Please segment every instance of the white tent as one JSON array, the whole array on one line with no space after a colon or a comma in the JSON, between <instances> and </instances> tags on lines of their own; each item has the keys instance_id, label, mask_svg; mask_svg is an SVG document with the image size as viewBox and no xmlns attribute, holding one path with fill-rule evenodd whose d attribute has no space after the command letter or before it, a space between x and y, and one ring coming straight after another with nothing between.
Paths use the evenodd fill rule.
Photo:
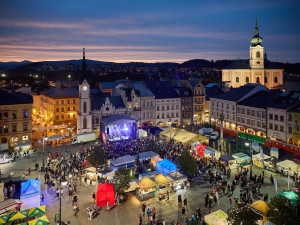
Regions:
<instances>
[{"instance_id":1,"label":"white tent","mask_svg":"<svg viewBox=\"0 0 300 225\"><path fill-rule=\"evenodd\" d=\"M297 172L297 171L300 167L299 165L298 167L298 164L290 160L285 160L277 163L277 168L280 169L282 168L283 169L290 171Z\"/></svg>"},{"instance_id":2,"label":"white tent","mask_svg":"<svg viewBox=\"0 0 300 225\"><path fill-rule=\"evenodd\" d=\"M205 216L204 217L205 222L210 225L227 225L229 224L227 220L228 216L226 213L221 210L218 210L218 211L211 213Z\"/></svg>"},{"instance_id":3,"label":"white tent","mask_svg":"<svg viewBox=\"0 0 300 225\"><path fill-rule=\"evenodd\" d=\"M142 129L138 129L138 132L139 138L146 137L147 137L147 131L146 131Z\"/></svg>"},{"instance_id":4,"label":"white tent","mask_svg":"<svg viewBox=\"0 0 300 225\"><path fill-rule=\"evenodd\" d=\"M25 210L30 208L39 207L40 205L41 195L40 180L35 180L31 178L29 180L21 184L21 194L20 199L23 203L21 206L21 210Z\"/></svg>"}]
</instances>

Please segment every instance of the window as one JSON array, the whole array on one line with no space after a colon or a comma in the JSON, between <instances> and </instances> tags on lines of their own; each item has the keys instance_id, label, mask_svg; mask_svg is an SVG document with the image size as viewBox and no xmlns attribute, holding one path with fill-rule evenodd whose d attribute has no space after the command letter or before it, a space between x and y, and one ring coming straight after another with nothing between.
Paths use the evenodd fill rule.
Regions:
<instances>
[{"instance_id":1,"label":"window","mask_svg":"<svg viewBox=\"0 0 300 225\"><path fill-rule=\"evenodd\" d=\"M8 128L9 127L5 126L3 128L4 133L8 133Z\"/></svg>"},{"instance_id":2,"label":"window","mask_svg":"<svg viewBox=\"0 0 300 225\"><path fill-rule=\"evenodd\" d=\"M245 114L245 110L246 109L242 108L242 114Z\"/></svg>"},{"instance_id":3,"label":"window","mask_svg":"<svg viewBox=\"0 0 300 225\"><path fill-rule=\"evenodd\" d=\"M59 101L56 101L56 105L60 104L59 103Z\"/></svg>"},{"instance_id":4,"label":"window","mask_svg":"<svg viewBox=\"0 0 300 225\"><path fill-rule=\"evenodd\" d=\"M261 118L261 112L259 111L257 111L257 117Z\"/></svg>"},{"instance_id":5,"label":"window","mask_svg":"<svg viewBox=\"0 0 300 225\"><path fill-rule=\"evenodd\" d=\"M164 113L162 113L162 118L164 118Z\"/></svg>"},{"instance_id":6,"label":"window","mask_svg":"<svg viewBox=\"0 0 300 225\"><path fill-rule=\"evenodd\" d=\"M67 100L68 104L70 104L72 102L69 100Z\"/></svg>"},{"instance_id":7,"label":"window","mask_svg":"<svg viewBox=\"0 0 300 225\"><path fill-rule=\"evenodd\" d=\"M255 121L253 120L251 120L251 126L255 126Z\"/></svg>"},{"instance_id":8,"label":"window","mask_svg":"<svg viewBox=\"0 0 300 225\"><path fill-rule=\"evenodd\" d=\"M278 83L278 77L276 75L274 78L274 83Z\"/></svg>"},{"instance_id":9,"label":"window","mask_svg":"<svg viewBox=\"0 0 300 225\"><path fill-rule=\"evenodd\" d=\"M73 114L73 120L75 118L75 114Z\"/></svg>"},{"instance_id":10,"label":"window","mask_svg":"<svg viewBox=\"0 0 300 225\"><path fill-rule=\"evenodd\" d=\"M266 127L266 125L263 121L262 123L262 128L265 129Z\"/></svg>"},{"instance_id":11,"label":"window","mask_svg":"<svg viewBox=\"0 0 300 225\"><path fill-rule=\"evenodd\" d=\"M157 106L157 111L159 111L159 106Z\"/></svg>"},{"instance_id":12,"label":"window","mask_svg":"<svg viewBox=\"0 0 300 225\"><path fill-rule=\"evenodd\" d=\"M249 77L246 77L246 83L249 83L250 82Z\"/></svg>"},{"instance_id":13,"label":"window","mask_svg":"<svg viewBox=\"0 0 300 225\"><path fill-rule=\"evenodd\" d=\"M247 119L247 125L250 125L250 119Z\"/></svg>"},{"instance_id":14,"label":"window","mask_svg":"<svg viewBox=\"0 0 300 225\"><path fill-rule=\"evenodd\" d=\"M266 118L266 116L265 112L262 112L262 118Z\"/></svg>"},{"instance_id":15,"label":"window","mask_svg":"<svg viewBox=\"0 0 300 225\"><path fill-rule=\"evenodd\" d=\"M151 100L150 105L150 107L153 107L153 102Z\"/></svg>"},{"instance_id":16,"label":"window","mask_svg":"<svg viewBox=\"0 0 300 225\"><path fill-rule=\"evenodd\" d=\"M64 115L62 115L61 118L64 119Z\"/></svg>"},{"instance_id":17,"label":"window","mask_svg":"<svg viewBox=\"0 0 300 225\"><path fill-rule=\"evenodd\" d=\"M28 117L28 113L26 109L23 113L23 118L27 118Z\"/></svg>"},{"instance_id":18,"label":"window","mask_svg":"<svg viewBox=\"0 0 300 225\"><path fill-rule=\"evenodd\" d=\"M176 105L176 110L180 109L179 108L179 105Z\"/></svg>"},{"instance_id":19,"label":"window","mask_svg":"<svg viewBox=\"0 0 300 225\"><path fill-rule=\"evenodd\" d=\"M264 77L264 82L267 83L268 82L268 78L266 77Z\"/></svg>"},{"instance_id":20,"label":"window","mask_svg":"<svg viewBox=\"0 0 300 225\"><path fill-rule=\"evenodd\" d=\"M214 106L214 101L212 101L212 106Z\"/></svg>"},{"instance_id":21,"label":"window","mask_svg":"<svg viewBox=\"0 0 300 225\"><path fill-rule=\"evenodd\" d=\"M292 126L288 126L288 131L290 135L292 132Z\"/></svg>"},{"instance_id":22,"label":"window","mask_svg":"<svg viewBox=\"0 0 300 225\"><path fill-rule=\"evenodd\" d=\"M176 117L179 117L179 115L177 111L176 113Z\"/></svg>"},{"instance_id":23,"label":"window","mask_svg":"<svg viewBox=\"0 0 300 225\"><path fill-rule=\"evenodd\" d=\"M0 126L0 133L1 135L3 131L3 127L1 126Z\"/></svg>"},{"instance_id":24,"label":"window","mask_svg":"<svg viewBox=\"0 0 300 225\"><path fill-rule=\"evenodd\" d=\"M217 102L217 107L219 107L219 102Z\"/></svg>"},{"instance_id":25,"label":"window","mask_svg":"<svg viewBox=\"0 0 300 225\"><path fill-rule=\"evenodd\" d=\"M73 104L77 103L76 102L75 98L74 100L73 98Z\"/></svg>"},{"instance_id":26,"label":"window","mask_svg":"<svg viewBox=\"0 0 300 225\"><path fill-rule=\"evenodd\" d=\"M229 109L229 105L227 104L226 108Z\"/></svg>"},{"instance_id":27,"label":"window","mask_svg":"<svg viewBox=\"0 0 300 225\"><path fill-rule=\"evenodd\" d=\"M56 112L59 112L59 108L56 108Z\"/></svg>"},{"instance_id":28,"label":"window","mask_svg":"<svg viewBox=\"0 0 300 225\"><path fill-rule=\"evenodd\" d=\"M282 116L280 116L280 122L284 122L284 117Z\"/></svg>"},{"instance_id":29,"label":"window","mask_svg":"<svg viewBox=\"0 0 300 225\"><path fill-rule=\"evenodd\" d=\"M292 121L292 115L290 113L288 116L288 121Z\"/></svg>"},{"instance_id":30,"label":"window","mask_svg":"<svg viewBox=\"0 0 300 225\"><path fill-rule=\"evenodd\" d=\"M159 119L159 114L157 114L157 119Z\"/></svg>"},{"instance_id":31,"label":"window","mask_svg":"<svg viewBox=\"0 0 300 225\"><path fill-rule=\"evenodd\" d=\"M274 129L277 130L278 130L278 124L275 124Z\"/></svg>"},{"instance_id":32,"label":"window","mask_svg":"<svg viewBox=\"0 0 300 225\"><path fill-rule=\"evenodd\" d=\"M240 117L237 117L237 122L240 122Z\"/></svg>"},{"instance_id":33,"label":"window","mask_svg":"<svg viewBox=\"0 0 300 225\"><path fill-rule=\"evenodd\" d=\"M64 108L62 106L61 111L62 112L64 112Z\"/></svg>"},{"instance_id":34,"label":"window","mask_svg":"<svg viewBox=\"0 0 300 225\"><path fill-rule=\"evenodd\" d=\"M16 112L12 112L12 119L16 119L17 117L17 116Z\"/></svg>"},{"instance_id":35,"label":"window","mask_svg":"<svg viewBox=\"0 0 300 225\"><path fill-rule=\"evenodd\" d=\"M221 103L221 108L223 108L223 103Z\"/></svg>"},{"instance_id":36,"label":"window","mask_svg":"<svg viewBox=\"0 0 300 225\"><path fill-rule=\"evenodd\" d=\"M27 131L28 130L28 126L25 122L23 125L23 131Z\"/></svg>"},{"instance_id":37,"label":"window","mask_svg":"<svg viewBox=\"0 0 300 225\"><path fill-rule=\"evenodd\" d=\"M57 120L59 120L59 116L57 114L56 119Z\"/></svg>"},{"instance_id":38,"label":"window","mask_svg":"<svg viewBox=\"0 0 300 225\"><path fill-rule=\"evenodd\" d=\"M239 83L239 77L236 77L236 83Z\"/></svg>"},{"instance_id":39,"label":"window","mask_svg":"<svg viewBox=\"0 0 300 225\"><path fill-rule=\"evenodd\" d=\"M245 118L241 118L241 122L244 123L245 123Z\"/></svg>"},{"instance_id":40,"label":"window","mask_svg":"<svg viewBox=\"0 0 300 225\"><path fill-rule=\"evenodd\" d=\"M99 120L100 122L99 118L96 118L96 124L99 124Z\"/></svg>"},{"instance_id":41,"label":"window","mask_svg":"<svg viewBox=\"0 0 300 225\"><path fill-rule=\"evenodd\" d=\"M162 106L162 110L164 110L164 106Z\"/></svg>"},{"instance_id":42,"label":"window","mask_svg":"<svg viewBox=\"0 0 300 225\"><path fill-rule=\"evenodd\" d=\"M87 104L88 103L84 102L83 109L83 113L87 113ZM131 109L131 104L129 104L130 106Z\"/></svg>"},{"instance_id":43,"label":"window","mask_svg":"<svg viewBox=\"0 0 300 225\"><path fill-rule=\"evenodd\" d=\"M256 83L260 84L258 83L260 83L260 78L258 76L256 79Z\"/></svg>"},{"instance_id":44,"label":"window","mask_svg":"<svg viewBox=\"0 0 300 225\"><path fill-rule=\"evenodd\" d=\"M61 104L64 105L64 100L61 100Z\"/></svg>"},{"instance_id":45,"label":"window","mask_svg":"<svg viewBox=\"0 0 300 225\"><path fill-rule=\"evenodd\" d=\"M260 52L258 50L256 53L256 58L260 58Z\"/></svg>"},{"instance_id":46,"label":"window","mask_svg":"<svg viewBox=\"0 0 300 225\"><path fill-rule=\"evenodd\" d=\"M273 124L271 122L269 125L269 129L273 129Z\"/></svg>"},{"instance_id":47,"label":"window","mask_svg":"<svg viewBox=\"0 0 300 225\"><path fill-rule=\"evenodd\" d=\"M277 122L278 120L278 115L274 115L274 118Z\"/></svg>"},{"instance_id":48,"label":"window","mask_svg":"<svg viewBox=\"0 0 300 225\"><path fill-rule=\"evenodd\" d=\"M238 113L241 113L241 108L238 108Z\"/></svg>"},{"instance_id":49,"label":"window","mask_svg":"<svg viewBox=\"0 0 300 225\"><path fill-rule=\"evenodd\" d=\"M169 110L169 105L167 105L166 108L166 110Z\"/></svg>"},{"instance_id":50,"label":"window","mask_svg":"<svg viewBox=\"0 0 300 225\"><path fill-rule=\"evenodd\" d=\"M250 111L251 110L247 109L247 115L250 115Z\"/></svg>"},{"instance_id":51,"label":"window","mask_svg":"<svg viewBox=\"0 0 300 225\"><path fill-rule=\"evenodd\" d=\"M73 111L75 111L75 105L73 108Z\"/></svg>"},{"instance_id":52,"label":"window","mask_svg":"<svg viewBox=\"0 0 300 225\"><path fill-rule=\"evenodd\" d=\"M9 113L5 112L4 112L3 116L4 114L4 119L8 119L8 114Z\"/></svg>"},{"instance_id":53,"label":"window","mask_svg":"<svg viewBox=\"0 0 300 225\"><path fill-rule=\"evenodd\" d=\"M269 119L272 120L273 120L273 114L269 114Z\"/></svg>"},{"instance_id":54,"label":"window","mask_svg":"<svg viewBox=\"0 0 300 225\"><path fill-rule=\"evenodd\" d=\"M259 121L257 121L257 127L261 127L261 122Z\"/></svg>"},{"instance_id":55,"label":"window","mask_svg":"<svg viewBox=\"0 0 300 225\"><path fill-rule=\"evenodd\" d=\"M138 103L135 103L134 106L135 109L138 109L139 105L138 107Z\"/></svg>"},{"instance_id":56,"label":"window","mask_svg":"<svg viewBox=\"0 0 300 225\"><path fill-rule=\"evenodd\" d=\"M0 113L0 120L2 120L2 113Z\"/></svg>"},{"instance_id":57,"label":"window","mask_svg":"<svg viewBox=\"0 0 300 225\"><path fill-rule=\"evenodd\" d=\"M235 106L233 104L232 106L232 110L235 110Z\"/></svg>"},{"instance_id":58,"label":"window","mask_svg":"<svg viewBox=\"0 0 300 225\"><path fill-rule=\"evenodd\" d=\"M253 109L251 112L251 116L255 116L255 111Z\"/></svg>"},{"instance_id":59,"label":"window","mask_svg":"<svg viewBox=\"0 0 300 225\"><path fill-rule=\"evenodd\" d=\"M226 114L226 119L229 119L229 114Z\"/></svg>"},{"instance_id":60,"label":"window","mask_svg":"<svg viewBox=\"0 0 300 225\"><path fill-rule=\"evenodd\" d=\"M67 107L67 111L70 111L70 107Z\"/></svg>"},{"instance_id":61,"label":"window","mask_svg":"<svg viewBox=\"0 0 300 225\"><path fill-rule=\"evenodd\" d=\"M68 117L69 120L70 118L70 114L69 113L67 117Z\"/></svg>"},{"instance_id":62,"label":"window","mask_svg":"<svg viewBox=\"0 0 300 225\"><path fill-rule=\"evenodd\" d=\"M12 126L12 132L17 132L17 126L18 125L14 124Z\"/></svg>"},{"instance_id":63,"label":"window","mask_svg":"<svg viewBox=\"0 0 300 225\"><path fill-rule=\"evenodd\" d=\"M281 124L280 126L280 131L283 132L284 132L284 128Z\"/></svg>"},{"instance_id":64,"label":"window","mask_svg":"<svg viewBox=\"0 0 300 225\"><path fill-rule=\"evenodd\" d=\"M83 129L87 129L87 119L85 117L83 120Z\"/></svg>"}]
</instances>

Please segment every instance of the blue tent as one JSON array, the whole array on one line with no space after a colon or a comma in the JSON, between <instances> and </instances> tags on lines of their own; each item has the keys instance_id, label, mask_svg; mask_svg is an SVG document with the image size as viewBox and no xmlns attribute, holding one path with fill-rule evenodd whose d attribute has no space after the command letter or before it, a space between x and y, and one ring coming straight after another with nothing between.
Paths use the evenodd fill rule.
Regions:
<instances>
[{"instance_id":1,"label":"blue tent","mask_svg":"<svg viewBox=\"0 0 300 225\"><path fill-rule=\"evenodd\" d=\"M156 170L160 172L161 173L166 176L169 173L176 171L177 169L176 165L172 162L166 159L163 159L163 160L156 163Z\"/></svg>"},{"instance_id":2,"label":"blue tent","mask_svg":"<svg viewBox=\"0 0 300 225\"><path fill-rule=\"evenodd\" d=\"M114 169L129 167L127 168L134 167L135 157L136 156L127 155L125 156L123 156L116 159L111 160L110 168L114 170Z\"/></svg>"},{"instance_id":3,"label":"blue tent","mask_svg":"<svg viewBox=\"0 0 300 225\"><path fill-rule=\"evenodd\" d=\"M32 197L37 196L41 194L40 181L41 180L35 180L31 178L26 182L22 183L21 188L21 194L20 199L23 199Z\"/></svg>"}]
</instances>

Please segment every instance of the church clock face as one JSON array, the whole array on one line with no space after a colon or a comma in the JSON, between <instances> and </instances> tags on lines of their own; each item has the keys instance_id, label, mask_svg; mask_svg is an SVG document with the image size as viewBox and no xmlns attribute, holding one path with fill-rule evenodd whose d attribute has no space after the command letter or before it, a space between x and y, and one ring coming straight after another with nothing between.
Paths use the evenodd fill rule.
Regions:
<instances>
[{"instance_id":1,"label":"church clock face","mask_svg":"<svg viewBox=\"0 0 300 225\"><path fill-rule=\"evenodd\" d=\"M86 91L87 90L87 86L83 86L83 91Z\"/></svg>"}]
</instances>

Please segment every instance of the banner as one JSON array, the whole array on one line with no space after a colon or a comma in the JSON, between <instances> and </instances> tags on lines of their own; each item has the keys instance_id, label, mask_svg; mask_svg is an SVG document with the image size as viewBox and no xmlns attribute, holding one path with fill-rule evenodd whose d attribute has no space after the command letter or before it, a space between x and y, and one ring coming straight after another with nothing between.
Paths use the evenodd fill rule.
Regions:
<instances>
[{"instance_id":1,"label":"banner","mask_svg":"<svg viewBox=\"0 0 300 225\"><path fill-rule=\"evenodd\" d=\"M277 181L275 177L273 179L276 192L276 196L278 194L278 190Z\"/></svg>"},{"instance_id":2,"label":"banner","mask_svg":"<svg viewBox=\"0 0 300 225\"><path fill-rule=\"evenodd\" d=\"M300 124L300 114L298 113L291 113L292 117L292 139L294 143L298 143L300 140L300 132L299 128Z\"/></svg>"}]
</instances>

